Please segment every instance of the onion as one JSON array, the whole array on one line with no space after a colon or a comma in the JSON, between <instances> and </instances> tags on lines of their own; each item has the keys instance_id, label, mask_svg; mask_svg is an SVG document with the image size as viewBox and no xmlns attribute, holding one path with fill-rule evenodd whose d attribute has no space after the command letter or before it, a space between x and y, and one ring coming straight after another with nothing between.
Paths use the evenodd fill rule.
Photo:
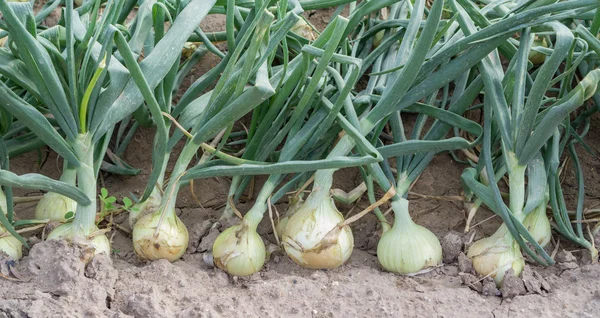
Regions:
<instances>
[{"instance_id":1,"label":"onion","mask_svg":"<svg viewBox=\"0 0 600 318\"><path fill-rule=\"evenodd\" d=\"M52 231L48 236L47 240L56 239L64 239L72 243L88 247L94 248L95 252L95 255L102 253L109 255L111 251L109 239L103 234L97 235L93 235L93 233L100 230L96 227L95 227L90 230L90 235L84 235L80 228L79 228L73 223L68 223L59 226Z\"/></svg>"},{"instance_id":2,"label":"onion","mask_svg":"<svg viewBox=\"0 0 600 318\"><path fill-rule=\"evenodd\" d=\"M304 201L300 198L296 196L289 197L289 204L288 208L284 214L284 216L279 219L277 223L275 228L280 241L283 237L284 232L290 217L294 215L298 211L302 205Z\"/></svg>"},{"instance_id":3,"label":"onion","mask_svg":"<svg viewBox=\"0 0 600 318\"><path fill-rule=\"evenodd\" d=\"M187 229L183 223L176 215L174 210L167 211L161 222L161 218L163 209L159 209L153 213L148 214L139 219L135 225L132 232L134 250L141 259L148 260L166 259L172 262L180 258L185 252L188 246L189 237Z\"/></svg>"},{"instance_id":4,"label":"onion","mask_svg":"<svg viewBox=\"0 0 600 318\"><path fill-rule=\"evenodd\" d=\"M129 213L128 222L131 229L133 229L137 221L142 217L155 211L160 206L161 202L161 195L156 190L145 201L136 203L130 208Z\"/></svg>"},{"instance_id":5,"label":"onion","mask_svg":"<svg viewBox=\"0 0 600 318\"><path fill-rule=\"evenodd\" d=\"M348 260L352 252L354 242L352 232L349 226L343 224L344 220L342 214L338 211L328 193L328 188L324 187L319 191L312 193L293 216L289 220L284 231L282 243L287 254L292 260L301 266L316 269L325 269L338 267Z\"/></svg>"},{"instance_id":6,"label":"onion","mask_svg":"<svg viewBox=\"0 0 600 318\"><path fill-rule=\"evenodd\" d=\"M256 231L256 226L254 226L244 218L241 224L230 227L219 234L213 245L213 256L215 265L229 274L235 276L249 276L259 271L265 263L266 253L265 246L261 238Z\"/></svg>"},{"instance_id":7,"label":"onion","mask_svg":"<svg viewBox=\"0 0 600 318\"><path fill-rule=\"evenodd\" d=\"M502 285L504 275L511 267L517 276L519 276L525 265L518 243L512 237L504 223L492 236L479 240L469 247L467 255L472 261L474 269L481 275L485 276L489 276L493 278L498 286Z\"/></svg>"},{"instance_id":8,"label":"onion","mask_svg":"<svg viewBox=\"0 0 600 318\"><path fill-rule=\"evenodd\" d=\"M377 253L378 259L383 268L391 272L402 274L415 274L433 267L440 265L442 261L442 250L440 242L432 232L425 228L414 223L411 219L408 213L408 202L405 198L396 201L392 201L392 206L396 218L393 227L383 234L378 244Z\"/></svg>"},{"instance_id":9,"label":"onion","mask_svg":"<svg viewBox=\"0 0 600 318\"><path fill-rule=\"evenodd\" d=\"M292 32L311 41L314 41L317 37L312 27L308 24L304 18L300 17L300 18L296 23L291 29Z\"/></svg>"},{"instance_id":10,"label":"onion","mask_svg":"<svg viewBox=\"0 0 600 318\"><path fill-rule=\"evenodd\" d=\"M551 238L551 228L550 223L546 214L546 209L547 201L545 201L537 207L526 216L523 222L523 224L525 227L540 246L544 247L550 242Z\"/></svg>"},{"instance_id":11,"label":"onion","mask_svg":"<svg viewBox=\"0 0 600 318\"><path fill-rule=\"evenodd\" d=\"M16 238L9 233L7 231L1 224L0 226L0 252L4 252L10 257L16 260L22 259L22 243Z\"/></svg>"},{"instance_id":12,"label":"onion","mask_svg":"<svg viewBox=\"0 0 600 318\"><path fill-rule=\"evenodd\" d=\"M545 54L535 51L531 50L529 53L528 57L529 61L535 65L539 65L545 62L546 56ZM543 38L539 38L537 36L533 42L533 47L543 47L547 48L548 46L547 41Z\"/></svg>"},{"instance_id":13,"label":"onion","mask_svg":"<svg viewBox=\"0 0 600 318\"><path fill-rule=\"evenodd\" d=\"M77 202L65 196L52 192L47 192L39 202L36 207L35 211L35 215L36 219L49 219L55 221L64 222L66 221L65 216L68 212L75 212L77 208Z\"/></svg>"}]
</instances>

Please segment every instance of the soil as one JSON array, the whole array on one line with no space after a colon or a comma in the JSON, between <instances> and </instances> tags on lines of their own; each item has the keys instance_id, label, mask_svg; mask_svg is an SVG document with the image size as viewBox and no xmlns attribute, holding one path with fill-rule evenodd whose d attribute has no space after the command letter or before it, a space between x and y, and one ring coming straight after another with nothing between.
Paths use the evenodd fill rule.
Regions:
<instances>
[{"instance_id":1,"label":"soil","mask_svg":"<svg viewBox=\"0 0 600 318\"><path fill-rule=\"evenodd\" d=\"M457 317L597 317L600 312L600 266L591 264L587 252L561 242L558 248L557 265L545 268L528 261L521 279L507 273L504 287L499 291L493 282L473 276L471 265L464 254L466 244L495 231L501 222L483 207L477 214L469 233L463 233L465 222L463 202L411 196L411 213L415 221L433 231L444 244L444 265L424 274L412 277L386 273L379 264L375 253L379 230L375 218L369 215L352 225L356 247L349 262L334 270L310 270L299 267L275 247L266 265L259 273L247 278L232 277L213 267L205 260L212 241L225 224L210 229L222 212L230 180L226 178L201 179L195 183L195 193L201 204L195 201L188 187L180 191L177 213L190 231L190 247L182 259L171 264L167 261L141 262L133 253L130 236L123 230L114 229L107 234L112 240L113 255L90 258L89 251L57 241L42 241L45 232L28 233L31 248L19 263L0 257L0 317ZM119 199L124 196L139 195L143 191L151 163L152 129L141 129L123 159L143 171L138 176L128 177L102 174L102 186ZM444 154L435 158L411 190L416 193L445 198L461 195L460 173L464 167ZM18 174L35 171L56 178L60 176L61 160L52 152L42 153L42 167L37 153L27 154L11 161L11 169ZM600 162L596 157L579 149L586 182L586 206L592 206L600 201L600 186L596 181ZM334 187L349 191L361 182L357 169L344 169L336 173ZM594 116L586 142L597 154L600 150L600 116ZM265 221L258 229L268 246L273 247L275 242L269 222ZM32 217L35 202L16 205L16 210L20 218ZM365 195L356 206L337 204L340 211L354 213L369 205ZM318 11L310 19L319 29L327 21L330 11ZM127 228L127 216L123 214L115 216L115 222ZM190 83L213 65L203 65L192 76ZM565 181L567 186L576 184L574 174L569 172ZM205 31L220 30L218 18ZM239 211L247 211L253 201L238 205ZM32 196L40 193L15 191L17 196ZM286 209L286 203L276 205L280 213ZM265 178L257 178L257 189ZM559 238L556 234L552 244L552 250ZM566 195L574 195L577 191L569 190ZM209 63L216 63L214 56Z\"/></svg>"}]
</instances>

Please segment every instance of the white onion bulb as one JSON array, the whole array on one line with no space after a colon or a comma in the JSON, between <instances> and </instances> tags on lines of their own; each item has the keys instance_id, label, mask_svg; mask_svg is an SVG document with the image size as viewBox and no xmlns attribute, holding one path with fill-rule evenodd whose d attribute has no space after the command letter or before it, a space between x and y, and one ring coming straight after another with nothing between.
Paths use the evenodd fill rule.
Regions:
<instances>
[{"instance_id":1,"label":"white onion bulb","mask_svg":"<svg viewBox=\"0 0 600 318\"><path fill-rule=\"evenodd\" d=\"M168 212L165 216L157 231L161 217L162 208L155 212L144 216L138 220L133 229L133 234L132 232L134 250L141 259L148 260L166 259L172 262L180 258L185 252L188 246L189 237L187 229L183 223L176 215L174 211Z\"/></svg>"},{"instance_id":2,"label":"white onion bulb","mask_svg":"<svg viewBox=\"0 0 600 318\"><path fill-rule=\"evenodd\" d=\"M94 255L104 253L109 256L111 252L110 242L105 234L96 235L90 238L86 237L74 223L66 223L68 224L63 224L54 229L47 237L48 240L55 239L64 239L72 243L88 247L94 248ZM90 233L92 233L99 230L96 226Z\"/></svg>"},{"instance_id":3,"label":"white onion bulb","mask_svg":"<svg viewBox=\"0 0 600 318\"><path fill-rule=\"evenodd\" d=\"M467 255L472 261L474 269L482 276L489 276L493 278L498 286L502 285L504 275L511 267L517 276L520 274L524 267L525 263L518 244L512 237L504 223L492 236L481 239L469 247Z\"/></svg>"},{"instance_id":4,"label":"white onion bulb","mask_svg":"<svg viewBox=\"0 0 600 318\"><path fill-rule=\"evenodd\" d=\"M16 260L22 259L22 243L16 238L8 233L6 229L0 224L0 252L4 252L10 257ZM3 235L8 234L8 237Z\"/></svg>"},{"instance_id":5,"label":"white onion bulb","mask_svg":"<svg viewBox=\"0 0 600 318\"><path fill-rule=\"evenodd\" d=\"M221 233L216 239L213 245L213 257L215 265L229 274L235 276L249 276L259 271L265 263L266 253L265 246L255 227L250 226L245 219L241 224L230 227Z\"/></svg>"},{"instance_id":6,"label":"white onion bulb","mask_svg":"<svg viewBox=\"0 0 600 318\"><path fill-rule=\"evenodd\" d=\"M301 17L291 29L292 32L311 41L314 41L317 37L314 31L310 25Z\"/></svg>"},{"instance_id":7,"label":"white onion bulb","mask_svg":"<svg viewBox=\"0 0 600 318\"><path fill-rule=\"evenodd\" d=\"M377 251L378 260L384 269L391 272L402 274L415 274L433 267L440 265L442 261L442 250L441 245L437 237L429 230L413 222L408 213L408 200L403 199L391 202L394 211L396 219L394 226L383 234L378 244Z\"/></svg>"},{"instance_id":8,"label":"white onion bulb","mask_svg":"<svg viewBox=\"0 0 600 318\"><path fill-rule=\"evenodd\" d=\"M342 214L338 211L330 197L317 192L311 194L302 206L289 220L284 231L282 243L287 254L293 261L303 267L317 269L325 269L338 267L348 260L352 252L354 242L352 232L348 225L341 225L344 221Z\"/></svg>"},{"instance_id":9,"label":"white onion bulb","mask_svg":"<svg viewBox=\"0 0 600 318\"><path fill-rule=\"evenodd\" d=\"M57 193L51 192L47 192L42 198L37 205L35 211L35 215L36 219L49 219L55 221L64 222L66 221L65 216L68 212L75 212L77 208L77 202L67 197Z\"/></svg>"}]
</instances>

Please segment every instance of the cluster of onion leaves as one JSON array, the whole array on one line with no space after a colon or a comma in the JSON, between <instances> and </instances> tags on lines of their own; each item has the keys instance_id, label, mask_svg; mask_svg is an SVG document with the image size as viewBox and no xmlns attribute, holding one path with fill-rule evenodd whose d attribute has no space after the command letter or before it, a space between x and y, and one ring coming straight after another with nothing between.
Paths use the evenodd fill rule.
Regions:
<instances>
[{"instance_id":1,"label":"cluster of onion leaves","mask_svg":"<svg viewBox=\"0 0 600 318\"><path fill-rule=\"evenodd\" d=\"M548 144L570 113L580 106L595 93L600 77L600 71L591 71L575 87L571 86L574 72L581 59L573 60L573 56L584 57L589 46L585 42L575 38L575 34L557 18L522 28L519 33L518 47L511 40L501 46L477 65L484 82L484 120L483 147L477 168L466 168L462 178L466 187L503 219L504 223L492 236L476 241L467 251L478 273L493 277L498 285L502 284L505 273L511 269L518 275L524 267L524 259L521 253L521 247L534 259L543 264L553 264L553 260L541 246L549 241L549 224L545 218L545 208L549 199L546 193L553 183L549 177L553 155ZM462 31L466 34L477 34L478 29L490 24L482 12L468 1L450 1ZM532 44L535 38L534 31L551 33L554 40L550 54L540 67L528 72L532 65L529 59ZM508 173L509 202L508 206L503 202L496 178ZM557 6L569 6L565 3L526 9L522 6L515 9L523 12L550 11ZM578 3L576 7L557 16L575 16L584 7L593 3ZM555 83L561 83L561 88L555 98L550 93ZM510 60L508 68L505 72L501 64L500 56ZM476 180L483 170L487 185ZM565 59L567 65L564 72L558 72ZM554 197L550 188L550 198ZM542 229L538 230L538 220Z\"/></svg>"}]
</instances>

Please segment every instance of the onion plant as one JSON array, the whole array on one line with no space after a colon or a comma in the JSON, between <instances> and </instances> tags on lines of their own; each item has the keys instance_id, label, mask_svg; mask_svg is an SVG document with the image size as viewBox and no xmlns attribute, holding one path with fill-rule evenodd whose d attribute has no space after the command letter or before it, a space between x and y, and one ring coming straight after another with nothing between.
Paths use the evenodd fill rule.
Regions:
<instances>
[{"instance_id":1,"label":"onion plant","mask_svg":"<svg viewBox=\"0 0 600 318\"><path fill-rule=\"evenodd\" d=\"M180 118L179 129L187 129L183 132L177 131L169 138L164 120L153 115L159 129L155 143L157 151L153 159L154 170L144 197L148 198L155 189L154 180L162 181L166 167L166 160L173 145L184 135L187 139L169 180L162 190L164 194L160 197L158 207L135 223L133 233L134 247L138 255L144 259L166 258L172 261L177 259L184 253L187 246L187 231L175 214L175 203L180 187L188 181L184 177L197 152L201 147L214 153L218 157L238 163L247 161L226 155L204 143L221 131L226 130L222 140L227 140L234 122L273 96L277 87L290 77L286 68L281 68L279 72L271 75L270 65L279 44L298 20L298 16L293 10L282 15L280 21L273 23L274 16L265 9L269 3L258 3L250 12L234 41L232 37L228 43L229 51L220 64L200 79L185 92L178 105L172 109L167 103L165 110L171 118ZM145 96L149 107L158 109L160 104L151 93L147 92ZM221 71L222 73L214 89L196 98L215 78ZM232 1L228 5L228 17L232 16L235 8ZM228 33L233 33L233 20L228 19Z\"/></svg>"},{"instance_id":2,"label":"onion plant","mask_svg":"<svg viewBox=\"0 0 600 318\"><path fill-rule=\"evenodd\" d=\"M135 111L143 101L143 95L137 85L143 83L153 88L168 74L169 69L175 62L183 45L215 1L194 0L176 9L177 17L167 33L141 63L128 63L126 68L119 60L121 55L134 55L121 31L114 25L124 3L120 1L109 1L100 16L100 1L88 2L94 7L82 15L73 9L73 1L67 1L62 25L48 31L38 32L27 21L34 21L32 6L28 3L10 3L0 0L0 10L6 23L2 26L9 34L7 46L11 55L9 60L14 67L5 69L4 76L26 88L24 95L18 95L4 83L0 83L0 106L8 111L62 157L74 171L77 186L88 198L88 204L78 204L73 222L58 227L50 233L49 238L59 238L93 246L97 252L111 253L108 240L95 224L97 174L115 125ZM50 123L46 114L51 114L57 125Z\"/></svg>"},{"instance_id":3,"label":"onion plant","mask_svg":"<svg viewBox=\"0 0 600 318\"><path fill-rule=\"evenodd\" d=\"M546 202L545 194L547 178L542 149L568 114L581 105L596 92L600 72L592 71L573 89L569 89L570 82L564 82L562 87L566 93L555 99L547 96L547 92L553 84L569 77L570 70L556 76L558 69L571 50L578 47L572 32L562 24L550 19L546 23L534 25L534 29L553 32L555 39L552 53L540 68L528 75L528 57L533 40L532 27L521 28L519 48L512 58L508 70L504 73L497 50L478 63L485 87L484 114L483 166L490 181L489 188L477 182L474 177L478 173L473 169L467 169L463 175L463 180L482 201L502 217L504 224L490 237L477 241L469 248L468 255L472 260L477 273L494 277L497 284L501 285L506 271L512 268L517 276L524 267L524 261L519 248L525 249L536 261L551 265L553 261L523 224L527 215ZM462 30L467 36L478 31L474 21L481 22L480 13L466 2L450 0L452 7L457 15ZM508 207L504 204L497 184L492 157L492 136L496 136L503 163L508 174L509 200ZM533 9L531 11L549 10L554 4ZM537 255L525 242L534 245ZM525 191L527 178L529 191Z\"/></svg>"},{"instance_id":4,"label":"onion plant","mask_svg":"<svg viewBox=\"0 0 600 318\"><path fill-rule=\"evenodd\" d=\"M90 202L83 192L61 181L56 181L44 176L36 174L27 174L19 176L9 171L9 153L4 141L0 138L0 252L3 252L15 259L20 259L22 256L22 249L23 245L27 246L27 242L16 232L15 227L23 226L33 223L27 220L16 220L14 213L13 203L12 188L14 187L38 190L48 190L71 197L78 202L82 204L89 204Z\"/></svg>"}]
</instances>

